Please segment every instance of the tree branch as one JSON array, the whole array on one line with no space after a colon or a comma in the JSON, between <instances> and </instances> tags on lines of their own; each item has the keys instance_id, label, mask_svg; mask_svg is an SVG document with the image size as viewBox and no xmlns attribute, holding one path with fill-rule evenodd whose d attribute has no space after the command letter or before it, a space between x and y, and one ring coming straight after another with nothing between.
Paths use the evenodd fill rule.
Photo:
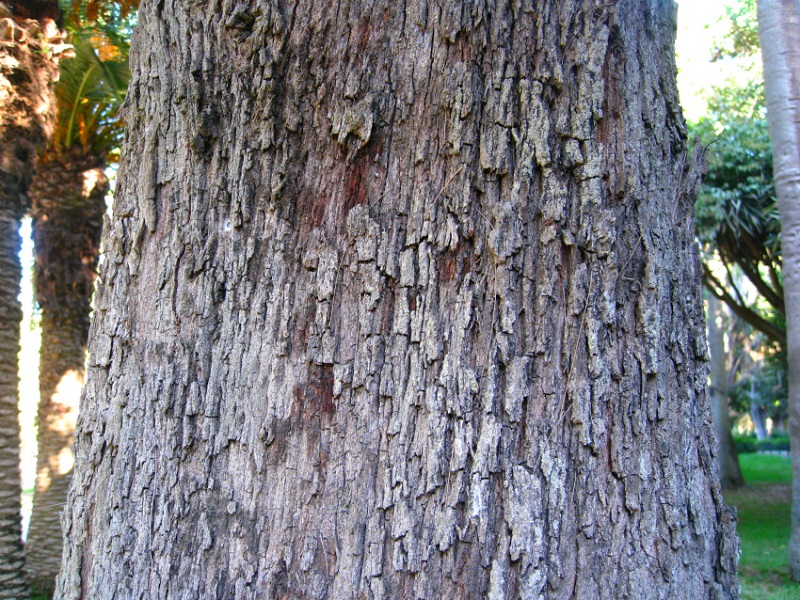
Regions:
<instances>
[{"instance_id":1,"label":"tree branch","mask_svg":"<svg viewBox=\"0 0 800 600\"><path fill-rule=\"evenodd\" d=\"M707 266L703 263L703 284L710 293L720 300L726 303L735 314L754 328L785 347L786 343L786 332L757 314L754 310L737 302L728 292L715 276L711 273Z\"/></svg>"}]
</instances>

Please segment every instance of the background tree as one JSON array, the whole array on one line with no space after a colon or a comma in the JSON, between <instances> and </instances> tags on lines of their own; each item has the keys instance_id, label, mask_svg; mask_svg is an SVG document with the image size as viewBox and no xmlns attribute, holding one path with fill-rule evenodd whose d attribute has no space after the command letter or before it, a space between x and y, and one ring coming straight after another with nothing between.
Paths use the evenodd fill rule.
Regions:
<instances>
[{"instance_id":1,"label":"background tree","mask_svg":"<svg viewBox=\"0 0 800 600\"><path fill-rule=\"evenodd\" d=\"M764 75L770 136L773 152L776 191L779 205L783 256L787 335L787 357L789 377L789 427L791 440L793 477L792 502L792 531L789 544L789 574L795 580L800 581L800 199L800 97L797 92L800 87L800 5L794 0L758 0L758 27L764 65Z\"/></svg>"},{"instance_id":2,"label":"background tree","mask_svg":"<svg viewBox=\"0 0 800 600\"><path fill-rule=\"evenodd\" d=\"M530 10L504 1L423 3L359 2L242 3L144 2L134 40L125 150L96 301L87 384L76 434L77 463L66 511L67 541L58 597L432 597L737 597L735 516L724 506L715 474L711 416L706 389L706 348L692 210L700 175L697 157L688 156L674 79L672 3L550 1Z\"/></svg>"},{"instance_id":3,"label":"background tree","mask_svg":"<svg viewBox=\"0 0 800 600\"><path fill-rule=\"evenodd\" d=\"M766 435L764 405L776 416L774 406L785 407L785 396L777 395L767 399L761 392L766 391L766 372L774 373L774 368L764 369L761 363L769 359L772 368L781 364L770 359L785 350L785 325L781 263L780 229L772 173L772 158L767 127L754 1L742 0L727 7L726 31L717 42L711 57L730 77L715 88L707 103L707 113L692 128L708 156L708 171L696 205L697 228L702 250L705 287L713 297L724 302L737 318L726 320L729 351L727 364L733 371L713 386L730 391L731 404L742 414L750 413L760 438ZM728 461L729 472L722 473L723 480L736 480L739 476L738 462ZM731 431L719 429L721 448L733 447ZM712 350L713 370L723 365L714 359ZM708 314L709 323L719 320L717 316Z\"/></svg>"},{"instance_id":4,"label":"background tree","mask_svg":"<svg viewBox=\"0 0 800 600\"><path fill-rule=\"evenodd\" d=\"M716 298L724 302L744 325L739 327L732 320L728 338L740 346L738 353L751 353L746 359L733 361L739 372L730 373L732 398L738 410L744 414L750 412L760 439L765 436L764 419L768 416L779 421L784 418L787 398L779 381L786 381L785 359L786 338L782 275L780 227L772 173L772 159L766 120L763 114L763 88L759 85L718 90L716 98L709 103L710 113L693 129L703 145L708 145L708 170L696 207L697 228L702 250L705 288Z\"/></svg>"},{"instance_id":5,"label":"background tree","mask_svg":"<svg viewBox=\"0 0 800 600\"><path fill-rule=\"evenodd\" d=\"M71 443L84 373L85 351L89 327L90 303L94 285L108 182L105 172L111 152L118 149L122 135L122 123L117 114L128 84L127 51L124 41L99 29L75 32L72 37L75 57L63 62L56 90L58 117L51 142L39 158L31 190L35 259L35 298L41 310L40 399L38 414L38 458L36 487L27 550L32 590L35 594L52 594L61 559L60 545L52 541L62 538L58 506L66 499L73 463Z\"/></svg>"},{"instance_id":6,"label":"background tree","mask_svg":"<svg viewBox=\"0 0 800 600\"><path fill-rule=\"evenodd\" d=\"M52 83L57 74L57 57L66 47L57 26L59 12L56 2L25 2L0 3L0 598L21 598L27 596L28 589L23 567L24 557L21 533L19 460L20 444L18 413L18 376L17 361L22 313L18 299L21 278L19 225L28 207L27 194L37 149L47 138L52 128Z\"/></svg>"},{"instance_id":7,"label":"background tree","mask_svg":"<svg viewBox=\"0 0 800 600\"><path fill-rule=\"evenodd\" d=\"M708 301L707 317L709 350L711 359L710 380L710 395L715 427L720 446L718 451L720 470L720 480L724 489L735 489L745 485L731 431L732 427L729 406L731 366L728 361L730 354L725 347L725 317L721 302L712 295Z\"/></svg>"},{"instance_id":8,"label":"background tree","mask_svg":"<svg viewBox=\"0 0 800 600\"><path fill-rule=\"evenodd\" d=\"M785 315L781 269L780 227L772 173L772 161L766 119L749 111L743 112L740 107L727 106L712 113L712 117L702 120L695 129L703 143L709 143L709 167L696 209L698 234L705 248L703 283L710 293L727 304L734 314L781 346L786 344L784 321ZM756 302L749 298L737 282L743 276L759 294ZM724 279L714 272L713 259L719 260L725 274ZM743 90L723 90L728 94L739 93Z\"/></svg>"}]
</instances>

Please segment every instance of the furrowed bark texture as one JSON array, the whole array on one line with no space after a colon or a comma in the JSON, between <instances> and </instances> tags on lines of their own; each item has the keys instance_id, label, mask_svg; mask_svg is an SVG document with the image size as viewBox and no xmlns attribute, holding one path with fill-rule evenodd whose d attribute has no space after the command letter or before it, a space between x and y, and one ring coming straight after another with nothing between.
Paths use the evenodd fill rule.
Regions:
<instances>
[{"instance_id":1,"label":"furrowed bark texture","mask_svg":"<svg viewBox=\"0 0 800 600\"><path fill-rule=\"evenodd\" d=\"M24 571L24 555L21 534L20 440L18 402L18 358L22 312L18 299L21 278L19 226L28 204L26 194L34 164L37 147L47 139L52 125L52 83L59 70L50 48L50 43L58 43L55 23L44 14L24 14L33 18L27 19L0 3L0 598L23 598L28 596L28 586ZM57 10L57 5L53 2L50 8Z\"/></svg>"},{"instance_id":2,"label":"furrowed bark texture","mask_svg":"<svg viewBox=\"0 0 800 600\"><path fill-rule=\"evenodd\" d=\"M34 222L36 300L41 308L40 399L38 414L38 454L36 487L27 543L27 565L33 593L52 595L61 561L61 546L57 541L63 538L60 516L71 480L73 461L71 446L84 374L85 355L89 326L91 297L93 292L108 181L103 172L104 160L100 157L85 156L79 151L59 153L51 150L40 157L30 192Z\"/></svg>"},{"instance_id":3,"label":"furrowed bark texture","mask_svg":"<svg viewBox=\"0 0 800 600\"><path fill-rule=\"evenodd\" d=\"M792 466L793 478L792 501L792 529L789 545L789 573L794 580L800 581L800 4L795 0L757 0L759 37L764 65L764 75L771 145L773 149L774 176L781 224L781 240L786 318L789 383L789 430L792 443Z\"/></svg>"},{"instance_id":4,"label":"furrowed bark texture","mask_svg":"<svg viewBox=\"0 0 800 600\"><path fill-rule=\"evenodd\" d=\"M719 445L718 454L719 476L723 489L737 489L745 484L732 434L732 427L729 404L729 373L723 326L723 303L714 296L709 293L707 314L708 342L711 362L710 369L710 396L715 429Z\"/></svg>"},{"instance_id":5,"label":"furrowed bark texture","mask_svg":"<svg viewBox=\"0 0 800 600\"><path fill-rule=\"evenodd\" d=\"M723 503L715 470L715 446L706 388L707 356L692 215L700 168L687 154L674 79L672 2L543 2L535 5L501 2L145 2L134 41L126 146L95 306L89 373L76 435L77 464L66 512L67 546L58 585L60 597L367 598L725 598L737 596L735 516Z\"/></svg>"}]
</instances>

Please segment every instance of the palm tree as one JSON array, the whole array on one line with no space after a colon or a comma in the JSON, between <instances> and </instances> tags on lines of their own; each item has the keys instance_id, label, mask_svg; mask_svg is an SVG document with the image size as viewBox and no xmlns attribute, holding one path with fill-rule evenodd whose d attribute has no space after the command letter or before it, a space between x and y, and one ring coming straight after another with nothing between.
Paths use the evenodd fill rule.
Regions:
<instances>
[{"instance_id":1,"label":"palm tree","mask_svg":"<svg viewBox=\"0 0 800 600\"><path fill-rule=\"evenodd\" d=\"M24 571L24 554L21 536L19 451L20 437L18 414L18 354L22 313L18 298L21 276L19 227L21 218L27 210L27 193L37 148L44 144L52 129L53 111L52 83L58 75L58 53L65 49L56 23L59 15L57 2L13 2L9 5L0 4L0 132L0 598L19 598L27 596L28 586Z\"/></svg>"},{"instance_id":2,"label":"palm tree","mask_svg":"<svg viewBox=\"0 0 800 600\"><path fill-rule=\"evenodd\" d=\"M52 142L40 156L36 175L31 188L35 251L34 291L41 310L42 341L40 360L40 390L37 480L28 541L28 567L33 593L51 593L60 563L60 505L64 502L71 477L72 461L71 444L84 372L85 349L89 325L90 305L99 253L100 237L109 183L104 171L110 160L110 153L119 145L122 128L118 113L129 80L125 47L109 36L96 32L77 32L73 37L75 57L63 63L56 91L59 115Z\"/></svg>"},{"instance_id":3,"label":"palm tree","mask_svg":"<svg viewBox=\"0 0 800 600\"><path fill-rule=\"evenodd\" d=\"M800 582L800 200L800 99L797 92L800 81L800 7L797 2L782 0L758 0L758 27L762 53L770 135L774 156L775 183L780 213L781 233L783 240L783 272L786 309L787 355L789 378L789 422L793 472L792 517L788 564L790 578Z\"/></svg>"}]
</instances>

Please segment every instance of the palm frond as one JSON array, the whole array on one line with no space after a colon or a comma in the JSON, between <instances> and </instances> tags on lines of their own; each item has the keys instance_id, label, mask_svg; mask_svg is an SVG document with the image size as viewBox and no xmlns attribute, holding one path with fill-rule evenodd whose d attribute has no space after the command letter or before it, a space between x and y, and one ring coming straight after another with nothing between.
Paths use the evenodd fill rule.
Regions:
<instances>
[{"instance_id":1,"label":"palm frond","mask_svg":"<svg viewBox=\"0 0 800 600\"><path fill-rule=\"evenodd\" d=\"M87 25L92 26L107 24L119 28L120 25L129 25L131 20L134 19L140 0L59 0L64 15L73 28L79 28Z\"/></svg>"},{"instance_id":2,"label":"palm frond","mask_svg":"<svg viewBox=\"0 0 800 600\"><path fill-rule=\"evenodd\" d=\"M123 101L130 77L127 63L127 46L116 46L116 52L105 54L113 58L101 59L92 41L98 42L98 31L81 31L73 34L74 58L62 62L60 78L55 90L59 107L59 120L53 138L53 146L67 150L79 143L84 151L100 154L109 152L122 138L122 125L117 112Z\"/></svg>"}]
</instances>

